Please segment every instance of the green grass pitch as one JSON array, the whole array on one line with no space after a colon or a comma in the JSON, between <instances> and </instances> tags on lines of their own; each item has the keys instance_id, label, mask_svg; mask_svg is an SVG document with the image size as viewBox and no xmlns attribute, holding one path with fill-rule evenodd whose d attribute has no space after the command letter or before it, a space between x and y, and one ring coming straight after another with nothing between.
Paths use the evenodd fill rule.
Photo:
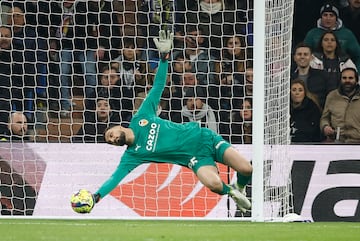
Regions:
<instances>
[{"instance_id":1,"label":"green grass pitch","mask_svg":"<svg viewBox=\"0 0 360 241\"><path fill-rule=\"evenodd\" d=\"M0 219L0 241L118 241L226 241L356 241L360 240L360 223L325 222L305 223L257 223L238 221L212 221L188 220L184 221L146 220L141 221L136 220L62 220L28 219Z\"/></svg>"}]
</instances>

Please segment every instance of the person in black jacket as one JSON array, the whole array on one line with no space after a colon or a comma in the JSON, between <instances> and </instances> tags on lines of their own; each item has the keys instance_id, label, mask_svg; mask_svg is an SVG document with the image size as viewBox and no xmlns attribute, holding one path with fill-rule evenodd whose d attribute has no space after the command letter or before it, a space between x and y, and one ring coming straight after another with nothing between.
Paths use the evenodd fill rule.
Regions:
<instances>
[{"instance_id":1,"label":"person in black jacket","mask_svg":"<svg viewBox=\"0 0 360 241\"><path fill-rule=\"evenodd\" d=\"M99 97L96 101L96 111L88 111L86 118L83 125L72 139L73 142L97 143L103 143L105 142L103 134L105 129L113 125L119 125L120 119L118 113L112 110L108 98Z\"/></svg>"},{"instance_id":2,"label":"person in black jacket","mask_svg":"<svg viewBox=\"0 0 360 241\"><path fill-rule=\"evenodd\" d=\"M341 72L344 68L349 67L356 68L355 64L349 56L341 50L341 45L335 33L332 30L324 32L320 39L319 44L316 50L313 54L313 58L310 64L312 68L318 69L324 72L327 82L327 91L328 93L333 90L338 88L340 84L341 76Z\"/></svg>"},{"instance_id":3,"label":"person in black jacket","mask_svg":"<svg viewBox=\"0 0 360 241\"><path fill-rule=\"evenodd\" d=\"M80 1L68 0L59 2L52 1L50 8L51 36L61 39L60 65L61 95L61 100L62 116L68 116L72 107L71 96L71 74L74 62L75 61L79 62L84 73L85 93L86 98L92 95L96 92L96 88L97 80L96 76L98 72L97 65L97 61L108 61L111 59L108 55L117 54L114 48L120 45L120 32L116 15L113 10L112 2L103 0L99 1Z\"/></svg>"},{"instance_id":4,"label":"person in black jacket","mask_svg":"<svg viewBox=\"0 0 360 241\"><path fill-rule=\"evenodd\" d=\"M343 22L343 24L353 32L357 39L360 44L360 29L358 25L360 21L360 2L357 0L348 0L348 4L347 6L340 9L340 18Z\"/></svg>"},{"instance_id":5,"label":"person in black jacket","mask_svg":"<svg viewBox=\"0 0 360 241\"><path fill-rule=\"evenodd\" d=\"M252 128L253 106L253 99L250 97L246 97L240 104L240 109L239 111L235 110L232 116L231 132L230 139L231 143L234 144L252 144Z\"/></svg>"},{"instance_id":6,"label":"person in black jacket","mask_svg":"<svg viewBox=\"0 0 360 241\"><path fill-rule=\"evenodd\" d=\"M290 114L291 140L292 143L317 142L321 142L320 121L321 113L321 109L315 98L308 91L303 80L299 79L295 79L291 81L291 85L290 89L291 95Z\"/></svg>"},{"instance_id":7,"label":"person in black jacket","mask_svg":"<svg viewBox=\"0 0 360 241\"><path fill-rule=\"evenodd\" d=\"M10 95L11 89L11 78L9 74L11 71L11 30L6 27L0 27L0 81L1 85L0 92L0 132L3 133L7 129L7 125L9 113L11 109L11 105L10 101L11 101Z\"/></svg>"},{"instance_id":8,"label":"person in black jacket","mask_svg":"<svg viewBox=\"0 0 360 241\"><path fill-rule=\"evenodd\" d=\"M317 98L321 107L323 108L325 103L327 93L327 80L325 75L323 71L316 69L311 68L310 64L312 59L312 52L311 48L307 45L303 43L299 43L295 49L294 56L294 60L296 64L296 69L291 75L291 80L299 78L303 80L307 88L312 94L316 95Z\"/></svg>"},{"instance_id":9,"label":"person in black jacket","mask_svg":"<svg viewBox=\"0 0 360 241\"><path fill-rule=\"evenodd\" d=\"M6 130L1 130L0 137L0 141L9 141L13 142L20 141L32 141L33 139L28 131L28 122L27 118L23 112L17 111L9 114L8 122Z\"/></svg>"},{"instance_id":10,"label":"person in black jacket","mask_svg":"<svg viewBox=\"0 0 360 241\"><path fill-rule=\"evenodd\" d=\"M122 116L121 120L122 124L126 124L130 117L123 114L122 99L124 99L121 83L121 79L119 74L116 69L112 67L108 65L103 67L103 68L98 76L98 84L96 90L92 95L85 99L85 106L87 110L96 110L96 102L98 97L108 98L110 106L113 112L117 112L120 116ZM132 111L133 106L125 108ZM87 111L85 114L85 118L87 118Z\"/></svg>"}]
</instances>

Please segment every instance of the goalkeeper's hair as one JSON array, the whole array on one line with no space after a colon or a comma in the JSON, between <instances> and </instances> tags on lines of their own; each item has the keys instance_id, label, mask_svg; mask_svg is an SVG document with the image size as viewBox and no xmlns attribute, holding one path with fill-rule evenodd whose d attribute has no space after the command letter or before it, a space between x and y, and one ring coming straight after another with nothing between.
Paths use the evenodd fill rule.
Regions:
<instances>
[{"instance_id":1,"label":"goalkeeper's hair","mask_svg":"<svg viewBox=\"0 0 360 241\"><path fill-rule=\"evenodd\" d=\"M118 146L122 146L126 144L126 137L124 132L121 132L121 133L118 144L120 145ZM103 135L104 139L107 144L109 144L113 145L115 143L112 143L106 140L105 136L107 131L112 128L118 125L111 125L109 126L104 130Z\"/></svg>"},{"instance_id":2,"label":"goalkeeper's hair","mask_svg":"<svg viewBox=\"0 0 360 241\"><path fill-rule=\"evenodd\" d=\"M103 131L103 136L105 140L105 138L106 132L113 127L117 125L111 124Z\"/></svg>"}]
</instances>

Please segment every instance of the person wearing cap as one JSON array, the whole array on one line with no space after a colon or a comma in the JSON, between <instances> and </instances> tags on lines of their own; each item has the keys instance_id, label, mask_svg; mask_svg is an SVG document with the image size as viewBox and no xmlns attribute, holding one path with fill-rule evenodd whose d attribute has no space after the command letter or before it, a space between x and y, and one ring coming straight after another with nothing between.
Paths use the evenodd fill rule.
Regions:
<instances>
[{"instance_id":1,"label":"person wearing cap","mask_svg":"<svg viewBox=\"0 0 360 241\"><path fill-rule=\"evenodd\" d=\"M218 133L218 128L216 119L214 111L209 105L204 102L204 98L206 98L206 95L203 89L198 86L193 88L189 88L186 92L184 100L184 104L181 111L182 123L191 122L198 122L201 127L205 127L210 129Z\"/></svg>"},{"instance_id":2,"label":"person wearing cap","mask_svg":"<svg viewBox=\"0 0 360 241\"><path fill-rule=\"evenodd\" d=\"M360 143L360 88L358 83L359 79L358 73L355 69L350 67L342 70L340 84L339 88L330 92L327 97L320 121L320 129L327 138L331 141L335 141L339 143Z\"/></svg>"},{"instance_id":3,"label":"person wearing cap","mask_svg":"<svg viewBox=\"0 0 360 241\"><path fill-rule=\"evenodd\" d=\"M337 7L332 4L328 3L321 7L320 12L320 17L317 22L317 27L313 28L307 33L305 37L304 42L312 48L312 50L315 50L319 43L321 37L325 32L330 30L334 32L340 43L343 51L350 56L353 61L358 69L360 68L360 46L353 32L349 29L344 26L342 21L339 17L339 11Z\"/></svg>"}]
</instances>

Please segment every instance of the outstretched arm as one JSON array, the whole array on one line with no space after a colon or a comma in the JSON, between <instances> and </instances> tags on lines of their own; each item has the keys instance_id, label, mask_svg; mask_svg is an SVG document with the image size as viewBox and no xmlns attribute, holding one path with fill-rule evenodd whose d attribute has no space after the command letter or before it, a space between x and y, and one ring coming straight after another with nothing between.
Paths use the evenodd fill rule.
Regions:
<instances>
[{"instance_id":1,"label":"outstretched arm","mask_svg":"<svg viewBox=\"0 0 360 241\"><path fill-rule=\"evenodd\" d=\"M108 194L120 183L123 178L129 174L132 170L138 166L138 164L130 163L128 163L124 165L121 161L117 168L112 175L99 189L94 195L97 202L99 201L99 199L104 197Z\"/></svg>"},{"instance_id":2,"label":"outstretched arm","mask_svg":"<svg viewBox=\"0 0 360 241\"><path fill-rule=\"evenodd\" d=\"M136 115L140 113L156 114L157 107L159 103L166 81L168 66L168 61L169 53L172 47L173 41L173 35L170 31L166 32L162 30L159 33L159 39L154 39L154 42L158 49L162 57L156 74L155 81L153 87L144 101L140 107ZM93 198L96 203L102 198L108 194L120 183L123 178L127 175L135 168L140 164L132 162L127 162L121 161L119 165L110 178L93 194Z\"/></svg>"},{"instance_id":3,"label":"outstretched arm","mask_svg":"<svg viewBox=\"0 0 360 241\"><path fill-rule=\"evenodd\" d=\"M173 42L173 32L161 30L159 33L159 38L154 38L154 42L161 55L161 60L158 67L155 78L153 87L148 94L140 107L136 115L143 114L147 114L156 115L156 113L160 99L166 83L167 74L168 70L168 60L172 46Z\"/></svg>"}]
</instances>

